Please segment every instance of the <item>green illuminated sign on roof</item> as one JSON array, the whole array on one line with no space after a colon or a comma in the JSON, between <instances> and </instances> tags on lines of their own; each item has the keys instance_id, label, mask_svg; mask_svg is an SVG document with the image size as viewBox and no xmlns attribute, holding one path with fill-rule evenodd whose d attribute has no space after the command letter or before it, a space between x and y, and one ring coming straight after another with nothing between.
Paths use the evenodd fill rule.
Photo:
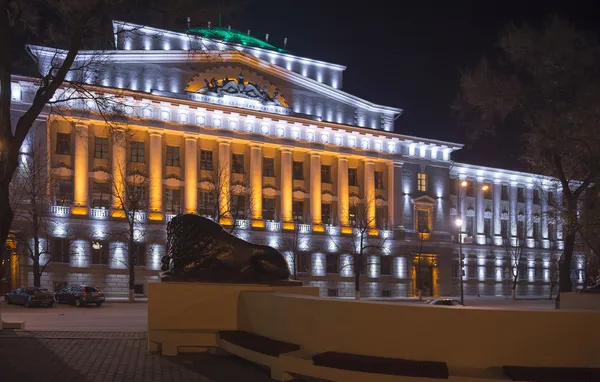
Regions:
<instances>
[{"instance_id":1,"label":"green illuminated sign on roof","mask_svg":"<svg viewBox=\"0 0 600 382\"><path fill-rule=\"evenodd\" d=\"M219 27L213 28L192 28L188 30L188 33L197 34L203 36L203 37L246 46L272 50L280 52L285 52L285 50L276 47L264 41L252 36L250 36L242 32L231 29Z\"/></svg>"}]
</instances>

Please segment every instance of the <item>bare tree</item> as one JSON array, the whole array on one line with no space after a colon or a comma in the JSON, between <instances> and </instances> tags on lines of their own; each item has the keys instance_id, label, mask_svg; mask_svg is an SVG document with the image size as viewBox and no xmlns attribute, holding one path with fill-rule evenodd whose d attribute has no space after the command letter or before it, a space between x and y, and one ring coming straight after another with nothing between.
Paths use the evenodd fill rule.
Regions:
<instances>
[{"instance_id":1,"label":"bare tree","mask_svg":"<svg viewBox=\"0 0 600 382\"><path fill-rule=\"evenodd\" d=\"M559 257L555 256L551 253L549 268L550 293L549 298L552 301L554 288L557 286L559 279Z\"/></svg>"},{"instance_id":2,"label":"bare tree","mask_svg":"<svg viewBox=\"0 0 600 382\"><path fill-rule=\"evenodd\" d=\"M29 152L21 154L19 166L11 184L11 200L17 226L12 235L21 249L25 251L28 257L32 262L33 284L36 288L41 286L41 277L52 260L66 255L65 261L69 258L72 236L69 217L59 217L49 214L52 203L50 189L54 183L53 174L48 171L47 162L45 158L45 149L39 145L32 146ZM60 237L58 241L53 241L52 237ZM57 195L65 197L70 198L70 195Z\"/></svg>"},{"instance_id":3,"label":"bare tree","mask_svg":"<svg viewBox=\"0 0 600 382\"><path fill-rule=\"evenodd\" d=\"M520 270L525 259L524 255L527 247L527 235L529 224L526 214L518 216L517 219L516 236L509 235L509 232L504 232L502 236L502 246L505 252L507 264L507 267L511 285L511 297L514 301L516 298L516 290L522 270Z\"/></svg>"},{"instance_id":4,"label":"bare tree","mask_svg":"<svg viewBox=\"0 0 600 382\"><path fill-rule=\"evenodd\" d=\"M375 236L376 226L375 211L367 207L375 201L367 200L361 202L353 198L349 210L347 220L352 230L352 235L341 235L337 240L332 236L332 241L338 253L342 254L346 254L350 257L350 261L339 269L341 270L346 266L352 266L354 271L355 299L360 300L360 277L368 266L373 265L368 256L380 255L383 252L385 243L387 239L380 236Z\"/></svg>"},{"instance_id":5,"label":"bare tree","mask_svg":"<svg viewBox=\"0 0 600 382\"><path fill-rule=\"evenodd\" d=\"M299 225L303 223L298 217L291 225L293 225L292 229L287 229L283 226L287 223L283 222L280 231L281 244L280 246L281 250L291 254L292 264L291 271L293 279L298 280L298 273L303 272L309 272L309 269L301 269L300 264L300 257L304 251L302 249L302 243L307 240L311 233L301 229Z\"/></svg>"},{"instance_id":6,"label":"bare tree","mask_svg":"<svg viewBox=\"0 0 600 382\"><path fill-rule=\"evenodd\" d=\"M600 115L596 100L600 95L600 68L596 63L600 58L600 47L594 38L578 30L566 21L554 17L543 29L537 30L526 25L518 27L510 24L502 34L498 46L500 50L496 64L483 59L475 69L463 73L461 77L461 93L454 105L463 121L468 123L473 139L486 134L521 133L524 149L521 159L532 172L556 179L564 202L559 218L564 231L564 260L560 266L560 292L571 292L570 267L576 243L578 205L588 189L600 180Z\"/></svg>"},{"instance_id":7,"label":"bare tree","mask_svg":"<svg viewBox=\"0 0 600 382\"><path fill-rule=\"evenodd\" d=\"M125 225L124 229L114 228L111 235L120 241L126 243L127 260L122 263L128 268L129 278L129 301L133 302L135 298L135 266L140 264L140 257L144 257L141 263L145 264L146 252L140 253L137 242L141 241L149 235L149 226L143 217L143 213L147 211L148 207L149 175L145 171L144 165L128 160L126 154L128 145L133 141L133 132L125 127L120 129L112 129L113 153L122 152L117 156L113 155L111 159L112 164L109 179L112 188L113 204L112 215L123 219Z\"/></svg>"}]
</instances>

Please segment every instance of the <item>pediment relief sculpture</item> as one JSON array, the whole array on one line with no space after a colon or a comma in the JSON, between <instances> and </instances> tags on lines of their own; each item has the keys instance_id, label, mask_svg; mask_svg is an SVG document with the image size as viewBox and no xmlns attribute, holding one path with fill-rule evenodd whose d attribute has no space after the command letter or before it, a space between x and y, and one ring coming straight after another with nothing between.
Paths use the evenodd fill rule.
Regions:
<instances>
[{"instance_id":1,"label":"pediment relief sculpture","mask_svg":"<svg viewBox=\"0 0 600 382\"><path fill-rule=\"evenodd\" d=\"M269 86L260 84L260 82L253 83L245 80L245 76L241 73L235 78L230 78L227 76L221 79L216 79L215 77L203 79L204 85L197 90L191 92L200 94L221 97L225 95L250 99L258 101L265 105L270 105L288 108L289 104L279 88L272 86L272 91L270 91ZM193 79L191 83L188 85L188 89L193 89L192 82L197 80Z\"/></svg>"}]
</instances>

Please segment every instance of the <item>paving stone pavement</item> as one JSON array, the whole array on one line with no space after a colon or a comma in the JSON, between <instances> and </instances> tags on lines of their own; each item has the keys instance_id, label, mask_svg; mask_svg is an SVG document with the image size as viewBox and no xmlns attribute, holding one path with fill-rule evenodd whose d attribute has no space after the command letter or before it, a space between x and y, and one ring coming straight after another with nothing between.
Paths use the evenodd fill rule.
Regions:
<instances>
[{"instance_id":1,"label":"paving stone pavement","mask_svg":"<svg viewBox=\"0 0 600 382\"><path fill-rule=\"evenodd\" d=\"M238 358L213 355L205 353L193 353L170 357L147 353L146 333L134 332L37 332L3 331L0 334L0 381L5 382L153 382L229 382L237 381L262 382L272 382L268 371Z\"/></svg>"}]
</instances>

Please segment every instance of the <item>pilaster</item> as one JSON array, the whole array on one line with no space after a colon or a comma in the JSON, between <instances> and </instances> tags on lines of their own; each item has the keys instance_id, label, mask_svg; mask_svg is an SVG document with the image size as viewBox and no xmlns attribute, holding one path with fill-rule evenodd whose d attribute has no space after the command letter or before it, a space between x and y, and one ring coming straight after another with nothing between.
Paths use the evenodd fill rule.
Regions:
<instances>
[{"instance_id":1,"label":"pilaster","mask_svg":"<svg viewBox=\"0 0 600 382\"><path fill-rule=\"evenodd\" d=\"M283 222L286 223L292 222L293 218L292 210L293 200L293 191L292 168L292 153L291 148L285 147L280 148L281 154L281 214Z\"/></svg>"},{"instance_id":2,"label":"pilaster","mask_svg":"<svg viewBox=\"0 0 600 382\"><path fill-rule=\"evenodd\" d=\"M185 138L185 209L186 213L197 213L198 181L198 138L193 135L186 135Z\"/></svg>"},{"instance_id":3,"label":"pilaster","mask_svg":"<svg viewBox=\"0 0 600 382\"><path fill-rule=\"evenodd\" d=\"M262 149L260 145L256 144L250 144L250 190L252 222L253 226L264 226L262 219Z\"/></svg>"},{"instance_id":4,"label":"pilaster","mask_svg":"<svg viewBox=\"0 0 600 382\"><path fill-rule=\"evenodd\" d=\"M310 203L311 221L313 225L319 226L322 224L321 211L321 153L313 151L309 153L310 157Z\"/></svg>"},{"instance_id":5,"label":"pilaster","mask_svg":"<svg viewBox=\"0 0 600 382\"><path fill-rule=\"evenodd\" d=\"M231 175L231 140L220 139L218 141L219 147L218 170L217 168L218 178L218 194L219 216L221 224L232 224L230 207Z\"/></svg>"},{"instance_id":6,"label":"pilaster","mask_svg":"<svg viewBox=\"0 0 600 382\"><path fill-rule=\"evenodd\" d=\"M338 222L341 227L345 227L349 226L349 196L348 173L348 158L341 155L338 159Z\"/></svg>"},{"instance_id":7,"label":"pilaster","mask_svg":"<svg viewBox=\"0 0 600 382\"><path fill-rule=\"evenodd\" d=\"M83 215L87 214L89 205L88 200L88 176L89 160L88 137L88 125L81 123L77 123L75 126L74 175L74 206L72 210L73 213L79 215Z\"/></svg>"},{"instance_id":8,"label":"pilaster","mask_svg":"<svg viewBox=\"0 0 600 382\"><path fill-rule=\"evenodd\" d=\"M374 162L371 160L365 160L364 165L364 198L366 218L366 224L368 228L376 228L376 209L375 196L374 173Z\"/></svg>"},{"instance_id":9,"label":"pilaster","mask_svg":"<svg viewBox=\"0 0 600 382\"><path fill-rule=\"evenodd\" d=\"M162 131L156 130L150 130L149 169L150 187L150 206L148 214L148 218L151 220L162 220L164 216L163 211L162 195L163 187L163 161L162 138Z\"/></svg>"}]
</instances>

